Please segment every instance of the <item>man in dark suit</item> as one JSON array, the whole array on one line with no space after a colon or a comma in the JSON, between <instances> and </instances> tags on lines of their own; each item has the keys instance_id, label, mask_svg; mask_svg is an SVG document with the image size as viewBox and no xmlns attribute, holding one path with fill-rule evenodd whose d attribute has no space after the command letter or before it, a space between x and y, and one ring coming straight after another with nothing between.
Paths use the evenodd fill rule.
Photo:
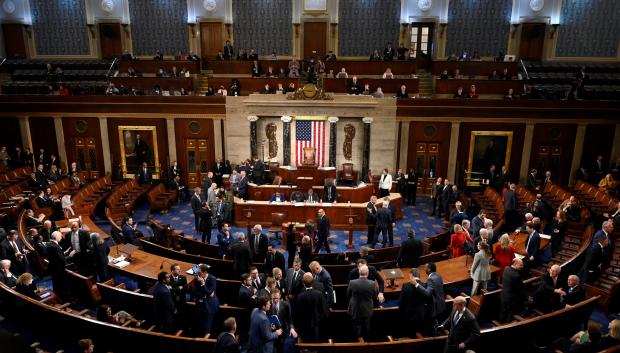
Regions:
<instances>
[{"instance_id":1,"label":"man in dark suit","mask_svg":"<svg viewBox=\"0 0 620 353\"><path fill-rule=\"evenodd\" d=\"M230 256L230 247L233 239L230 230L228 223L223 223L221 229L217 234L218 252L220 256Z\"/></svg>"},{"instance_id":2,"label":"man in dark suit","mask_svg":"<svg viewBox=\"0 0 620 353\"><path fill-rule=\"evenodd\" d=\"M137 241L135 232L137 225L138 224L134 224L132 217L125 217L123 223L121 230L122 230L123 240L125 244L128 244L137 245Z\"/></svg>"},{"instance_id":3,"label":"man in dark suit","mask_svg":"<svg viewBox=\"0 0 620 353\"><path fill-rule=\"evenodd\" d=\"M25 272L27 263L27 259L26 257L27 253L24 249L23 244L18 239L18 232L15 230L10 230L5 239L0 243L0 259L7 259L11 261L10 271L16 276L18 276Z\"/></svg>"},{"instance_id":4,"label":"man in dark suit","mask_svg":"<svg viewBox=\"0 0 620 353\"><path fill-rule=\"evenodd\" d=\"M402 84L404 85L401 85L400 90L397 92L396 97L399 98L409 98L409 97L406 85Z\"/></svg>"},{"instance_id":5,"label":"man in dark suit","mask_svg":"<svg viewBox=\"0 0 620 353\"><path fill-rule=\"evenodd\" d=\"M317 261L312 261L309 266L312 273L315 281L323 286L323 292L326 300L329 307L332 307L336 300L331 276L328 271L323 268Z\"/></svg>"},{"instance_id":6,"label":"man in dark suit","mask_svg":"<svg viewBox=\"0 0 620 353\"><path fill-rule=\"evenodd\" d=\"M152 181L152 175L148 168L147 163L143 161L141 168L138 169L138 182L141 184L150 184Z\"/></svg>"},{"instance_id":7,"label":"man in dark suit","mask_svg":"<svg viewBox=\"0 0 620 353\"><path fill-rule=\"evenodd\" d=\"M333 180L326 180L324 187L323 198L323 202L325 202L332 203L337 201L337 189L335 185Z\"/></svg>"},{"instance_id":8,"label":"man in dark suit","mask_svg":"<svg viewBox=\"0 0 620 353\"><path fill-rule=\"evenodd\" d=\"M177 310L174 304L173 295L169 287L170 275L164 271L161 271L158 276L158 280L153 291L154 313L154 320L158 330L165 333L169 333L173 332L174 315Z\"/></svg>"},{"instance_id":9,"label":"man in dark suit","mask_svg":"<svg viewBox=\"0 0 620 353\"><path fill-rule=\"evenodd\" d=\"M496 171L496 168L494 164L491 164L488 171L486 172L484 177L488 182L488 186L495 189L497 191L499 191L498 186L498 175Z\"/></svg>"},{"instance_id":10,"label":"man in dark suit","mask_svg":"<svg viewBox=\"0 0 620 353\"><path fill-rule=\"evenodd\" d=\"M311 273L305 273L303 276L303 282L304 288L297 298L293 312L293 321L296 329L303 342L312 343L318 343L320 334L319 328L321 323L327 316L329 311L325 297L322 293L313 288L313 277Z\"/></svg>"},{"instance_id":11,"label":"man in dark suit","mask_svg":"<svg viewBox=\"0 0 620 353\"><path fill-rule=\"evenodd\" d=\"M379 293L375 287L375 282L368 279L369 269L365 264L359 267L359 278L350 281L347 290L347 295L349 299L348 313L353 322L353 331L358 340L364 339L368 342L370 327L370 320L373 313L373 301Z\"/></svg>"},{"instance_id":12,"label":"man in dark suit","mask_svg":"<svg viewBox=\"0 0 620 353\"><path fill-rule=\"evenodd\" d=\"M389 229L392 225L392 217L390 209L388 204L384 201L381 207L377 209L376 220L375 233L371 247L374 248L377 241L380 233L382 234L382 246L385 247L388 242L389 234Z\"/></svg>"},{"instance_id":13,"label":"man in dark suit","mask_svg":"<svg viewBox=\"0 0 620 353\"><path fill-rule=\"evenodd\" d=\"M233 47L230 42L231 41L227 40L224 47L223 54L225 60L231 60L234 56L234 52Z\"/></svg>"},{"instance_id":14,"label":"man in dark suit","mask_svg":"<svg viewBox=\"0 0 620 353\"><path fill-rule=\"evenodd\" d=\"M315 253L319 253L321 247L324 247L327 253L332 253L329 245L328 240L330 229L330 223L323 209L318 209L317 233L318 243L316 244Z\"/></svg>"},{"instance_id":15,"label":"man in dark suit","mask_svg":"<svg viewBox=\"0 0 620 353\"><path fill-rule=\"evenodd\" d=\"M500 322L505 323L512 321L513 315L522 313L525 307L525 304L528 299L528 297L520 272L523 268L523 261L517 258L512 261L511 266L507 266L504 271L502 278L502 289L500 295L501 305Z\"/></svg>"},{"instance_id":16,"label":"man in dark suit","mask_svg":"<svg viewBox=\"0 0 620 353\"><path fill-rule=\"evenodd\" d=\"M441 197L440 195L441 204L438 215L441 219L441 213L445 213L446 221L450 214L449 209L448 207L451 193L451 186L448 179L446 178L443 182L443 186L441 189Z\"/></svg>"},{"instance_id":17,"label":"man in dark suit","mask_svg":"<svg viewBox=\"0 0 620 353\"><path fill-rule=\"evenodd\" d=\"M603 161L603 156L601 155L600 154L594 162L592 168L592 173L590 173L591 181L594 184L598 184L603 177L604 177L607 172L607 168L604 162Z\"/></svg>"},{"instance_id":18,"label":"man in dark suit","mask_svg":"<svg viewBox=\"0 0 620 353\"><path fill-rule=\"evenodd\" d=\"M369 202L367 204L366 221L368 229L367 234L367 240L366 245L375 244L375 237L374 239L375 234L376 222L377 221L376 216L377 213L376 202L377 199L375 195L372 195Z\"/></svg>"},{"instance_id":19,"label":"man in dark suit","mask_svg":"<svg viewBox=\"0 0 620 353\"><path fill-rule=\"evenodd\" d=\"M223 176L225 173L225 166L221 159L218 158L214 164L213 169L214 176L214 180L217 184L219 187L223 186Z\"/></svg>"},{"instance_id":20,"label":"man in dark suit","mask_svg":"<svg viewBox=\"0 0 620 353\"><path fill-rule=\"evenodd\" d=\"M620 228L620 202L618 202L615 208L614 208L608 212L603 214L603 216L607 218L612 220L612 226Z\"/></svg>"},{"instance_id":21,"label":"man in dark suit","mask_svg":"<svg viewBox=\"0 0 620 353\"><path fill-rule=\"evenodd\" d=\"M287 302L282 300L281 297L282 295L279 289L275 288L271 294L271 307L268 313L269 317L273 315L277 316L281 326L278 328L282 328L283 332L282 336L280 336L276 343L276 352L282 352L283 345L285 337L291 336L295 338L297 337L297 333L294 328L292 320L291 305Z\"/></svg>"},{"instance_id":22,"label":"man in dark suit","mask_svg":"<svg viewBox=\"0 0 620 353\"><path fill-rule=\"evenodd\" d=\"M62 248L66 251L68 250L74 252L72 259L73 262L79 270L85 271L89 274L92 269L92 262L90 259L93 251L90 234L88 231L79 228L78 222L72 222L71 224L70 231L66 233L62 242L61 241Z\"/></svg>"},{"instance_id":23,"label":"man in dark suit","mask_svg":"<svg viewBox=\"0 0 620 353\"><path fill-rule=\"evenodd\" d=\"M384 302L384 296L383 294L385 286L383 277L382 277L374 266L369 265L365 259L358 259L356 262L357 266L349 272L349 282L354 280L360 277L360 271L361 267L365 266L368 268L368 272L367 279L377 284L378 294L373 299L374 303L378 306L378 304Z\"/></svg>"},{"instance_id":24,"label":"man in dark suit","mask_svg":"<svg viewBox=\"0 0 620 353\"><path fill-rule=\"evenodd\" d=\"M403 323L402 328L403 336L408 337L430 336L430 325L428 325L428 309L426 297L423 287L419 283L420 274L418 268L413 267L410 271L409 276L409 281L403 285L399 301L399 310L401 319Z\"/></svg>"},{"instance_id":25,"label":"man in dark suit","mask_svg":"<svg viewBox=\"0 0 620 353\"><path fill-rule=\"evenodd\" d=\"M200 212L202 208L203 201L200 195L201 191L200 187L196 187L195 189L194 187L194 193L191 198L190 203L194 214L195 220L195 230L200 233L200 222L201 216Z\"/></svg>"},{"instance_id":26,"label":"man in dark suit","mask_svg":"<svg viewBox=\"0 0 620 353\"><path fill-rule=\"evenodd\" d=\"M453 310L442 326L449 331L444 353L470 351L475 347L477 342L480 338L480 329L476 318L472 312L466 308L467 301L465 297L459 296L454 299Z\"/></svg>"},{"instance_id":27,"label":"man in dark suit","mask_svg":"<svg viewBox=\"0 0 620 353\"><path fill-rule=\"evenodd\" d=\"M586 299L585 291L580 284L580 278L576 275L570 275L567 280L567 285L564 290L565 294L561 299L561 304L568 306L575 305Z\"/></svg>"},{"instance_id":28,"label":"man in dark suit","mask_svg":"<svg viewBox=\"0 0 620 353\"><path fill-rule=\"evenodd\" d=\"M255 262L264 262L266 255L269 242L266 235L262 233L262 226L259 224L257 224L253 227L253 231L250 235L250 245L252 249L253 253L253 258Z\"/></svg>"},{"instance_id":29,"label":"man in dark suit","mask_svg":"<svg viewBox=\"0 0 620 353\"><path fill-rule=\"evenodd\" d=\"M283 333L282 329L273 330L269 319L266 314L271 309L271 300L267 297L258 297L258 307L254 309L251 315L248 346L248 352L257 353L273 353L274 345L275 340Z\"/></svg>"},{"instance_id":30,"label":"man in dark suit","mask_svg":"<svg viewBox=\"0 0 620 353\"><path fill-rule=\"evenodd\" d=\"M431 196L432 202L432 211L431 216L438 215L438 217L440 217L441 207L440 205L441 201L441 192L443 188L443 183L442 178L437 178L437 179L436 183L432 185L432 192Z\"/></svg>"},{"instance_id":31,"label":"man in dark suit","mask_svg":"<svg viewBox=\"0 0 620 353\"><path fill-rule=\"evenodd\" d=\"M530 173L527 178L526 184L526 188L530 190L535 190L538 188L536 182L537 169L532 169Z\"/></svg>"},{"instance_id":32,"label":"man in dark suit","mask_svg":"<svg viewBox=\"0 0 620 353\"><path fill-rule=\"evenodd\" d=\"M252 283L251 285L255 288L257 292L266 287L267 283L266 282L266 278L264 274L260 273L256 267L252 266L251 268L250 266L250 272L249 272L251 277Z\"/></svg>"},{"instance_id":33,"label":"man in dark suit","mask_svg":"<svg viewBox=\"0 0 620 353\"><path fill-rule=\"evenodd\" d=\"M273 269L276 268L285 269L285 260L284 255L275 248L272 244L268 244L268 248L266 258L265 271L268 277L273 273Z\"/></svg>"},{"instance_id":34,"label":"man in dark suit","mask_svg":"<svg viewBox=\"0 0 620 353\"><path fill-rule=\"evenodd\" d=\"M258 290L252 285L252 276L248 273L244 273L241 277L241 285L239 289L238 298L238 302L240 307L246 309L248 318L250 313L256 306L256 299Z\"/></svg>"},{"instance_id":35,"label":"man in dark suit","mask_svg":"<svg viewBox=\"0 0 620 353\"><path fill-rule=\"evenodd\" d=\"M412 206L416 206L417 187L418 183L418 177L415 168L411 168L408 174L405 174L406 186L406 196L408 203L408 205Z\"/></svg>"},{"instance_id":36,"label":"man in dark suit","mask_svg":"<svg viewBox=\"0 0 620 353\"><path fill-rule=\"evenodd\" d=\"M240 351L239 343L236 338L235 335L237 327L235 317L228 317L223 323L223 329L224 331L219 334L213 350L214 353L239 353Z\"/></svg>"},{"instance_id":37,"label":"man in dark suit","mask_svg":"<svg viewBox=\"0 0 620 353\"><path fill-rule=\"evenodd\" d=\"M264 178L265 166L262 160L261 160L256 156L254 156L253 167L253 177L256 184L260 185L264 184Z\"/></svg>"},{"instance_id":38,"label":"man in dark suit","mask_svg":"<svg viewBox=\"0 0 620 353\"><path fill-rule=\"evenodd\" d=\"M423 255L423 246L421 241L415 238L415 232L412 230L407 230L407 240L403 241L401 244L397 258L397 263L399 267L417 268L419 264L419 257Z\"/></svg>"},{"instance_id":39,"label":"man in dark suit","mask_svg":"<svg viewBox=\"0 0 620 353\"><path fill-rule=\"evenodd\" d=\"M546 274L542 276L533 294L533 302L535 307L546 313L560 309L564 306L561 304L561 298L566 295L565 291L563 289L564 286L560 278L561 267L556 264L551 266Z\"/></svg>"},{"instance_id":40,"label":"man in dark suit","mask_svg":"<svg viewBox=\"0 0 620 353\"><path fill-rule=\"evenodd\" d=\"M181 177L182 177L182 171L177 161L173 161L173 162L169 169L169 177L171 180L178 176Z\"/></svg>"},{"instance_id":41,"label":"man in dark suit","mask_svg":"<svg viewBox=\"0 0 620 353\"><path fill-rule=\"evenodd\" d=\"M37 183L41 188L46 188L49 184L49 182L43 168L44 168L43 164L39 164L35 173L35 179Z\"/></svg>"},{"instance_id":42,"label":"man in dark suit","mask_svg":"<svg viewBox=\"0 0 620 353\"><path fill-rule=\"evenodd\" d=\"M427 299L430 309L431 327L433 328L432 333L434 335L436 331L435 329L438 325L437 317L443 313L445 309L445 296L443 286L443 279L436 271L436 266L434 262L430 262L426 264L427 282L422 287L422 284L416 282L416 288L420 286Z\"/></svg>"},{"instance_id":43,"label":"man in dark suit","mask_svg":"<svg viewBox=\"0 0 620 353\"><path fill-rule=\"evenodd\" d=\"M581 271L585 278L585 283L590 284L597 280L601 272L606 264L606 249L609 244L609 238L605 236L598 238L598 241L589 248L586 254L586 258Z\"/></svg>"},{"instance_id":44,"label":"man in dark suit","mask_svg":"<svg viewBox=\"0 0 620 353\"><path fill-rule=\"evenodd\" d=\"M296 257L293 263L293 267L288 269L286 277L286 291L288 294L289 301L294 301L296 297L303 289L303 278L304 272L301 268L302 260L298 257Z\"/></svg>"},{"instance_id":45,"label":"man in dark suit","mask_svg":"<svg viewBox=\"0 0 620 353\"><path fill-rule=\"evenodd\" d=\"M212 275L208 274L208 266L204 264L200 264L198 273L193 282L191 295L195 303L195 307L197 311L195 327L197 336L205 336L206 338L210 335L213 319L219 308L220 303L216 294L216 287L217 279Z\"/></svg>"},{"instance_id":46,"label":"man in dark suit","mask_svg":"<svg viewBox=\"0 0 620 353\"><path fill-rule=\"evenodd\" d=\"M66 264L66 257L59 243L62 239L62 234L58 231L54 231L52 234L52 239L47 243L46 248L47 259L49 263L48 268L52 278L53 289L56 295L60 297L63 301L69 299L68 280L65 270ZM69 256L72 255L70 251Z\"/></svg>"},{"instance_id":47,"label":"man in dark suit","mask_svg":"<svg viewBox=\"0 0 620 353\"><path fill-rule=\"evenodd\" d=\"M230 248L230 256L233 262L233 269L237 274L248 273L252 262L253 261L252 252L248 243L246 243L244 234L239 232L235 234L236 240L232 244Z\"/></svg>"},{"instance_id":48,"label":"man in dark suit","mask_svg":"<svg viewBox=\"0 0 620 353\"><path fill-rule=\"evenodd\" d=\"M241 170L239 180L237 192L238 194L237 196L242 199L247 199L248 179L244 170Z\"/></svg>"},{"instance_id":49,"label":"man in dark suit","mask_svg":"<svg viewBox=\"0 0 620 353\"><path fill-rule=\"evenodd\" d=\"M55 230L51 221L50 220L46 220L45 222L44 220L43 226L38 232L38 233L42 238L44 242L50 241L52 232Z\"/></svg>"},{"instance_id":50,"label":"man in dark suit","mask_svg":"<svg viewBox=\"0 0 620 353\"><path fill-rule=\"evenodd\" d=\"M527 254L524 258L524 273L528 273L530 268L535 268L540 262L540 234L536 230L534 224L529 221L526 225L526 232L529 234L526 243L525 249Z\"/></svg>"},{"instance_id":51,"label":"man in dark suit","mask_svg":"<svg viewBox=\"0 0 620 353\"><path fill-rule=\"evenodd\" d=\"M468 215L464 210L461 202L456 200L455 204L455 208L453 212L452 212L450 216L450 220L451 228L453 228L455 224L462 224L464 220L468 220L469 216Z\"/></svg>"},{"instance_id":52,"label":"man in dark suit","mask_svg":"<svg viewBox=\"0 0 620 353\"><path fill-rule=\"evenodd\" d=\"M517 210L518 202L515 190L517 185L511 183L509 188L504 194L504 207L506 215L506 223L507 229L514 229L517 223L516 216L517 218Z\"/></svg>"},{"instance_id":53,"label":"man in dark suit","mask_svg":"<svg viewBox=\"0 0 620 353\"><path fill-rule=\"evenodd\" d=\"M218 231L222 230L222 226L226 218L227 211L227 204L223 200L221 195L217 193L215 203L210 207L212 208L213 222L217 227Z\"/></svg>"},{"instance_id":54,"label":"man in dark suit","mask_svg":"<svg viewBox=\"0 0 620 353\"><path fill-rule=\"evenodd\" d=\"M173 297L173 301L178 312L180 311L186 301L187 285L187 281L186 277L182 274L180 266L177 264L172 264L170 268L171 272L168 285L169 285L170 291Z\"/></svg>"}]
</instances>

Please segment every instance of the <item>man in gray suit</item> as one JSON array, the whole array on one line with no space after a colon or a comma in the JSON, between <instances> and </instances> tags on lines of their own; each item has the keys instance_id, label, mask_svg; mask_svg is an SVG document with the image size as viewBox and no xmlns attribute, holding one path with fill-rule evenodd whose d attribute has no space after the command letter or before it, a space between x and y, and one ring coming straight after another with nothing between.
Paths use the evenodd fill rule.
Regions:
<instances>
[{"instance_id":1,"label":"man in gray suit","mask_svg":"<svg viewBox=\"0 0 620 353\"><path fill-rule=\"evenodd\" d=\"M365 339L367 342L370 330L370 322L373 312L373 299L379 294L374 282L368 279L369 270L366 265L362 265L359 269L360 278L350 281L347 290L347 294L350 299L348 309L348 313L351 317L353 322L353 329L356 336L360 342Z\"/></svg>"},{"instance_id":2,"label":"man in gray suit","mask_svg":"<svg viewBox=\"0 0 620 353\"><path fill-rule=\"evenodd\" d=\"M443 279L436 271L436 265L432 262L428 262L426 268L426 272L428 276L426 284L422 288L424 293L429 300L430 312L433 336L436 332L436 327L438 326L437 317L443 313L445 309L445 296L443 286ZM422 284L416 282L416 288Z\"/></svg>"}]
</instances>

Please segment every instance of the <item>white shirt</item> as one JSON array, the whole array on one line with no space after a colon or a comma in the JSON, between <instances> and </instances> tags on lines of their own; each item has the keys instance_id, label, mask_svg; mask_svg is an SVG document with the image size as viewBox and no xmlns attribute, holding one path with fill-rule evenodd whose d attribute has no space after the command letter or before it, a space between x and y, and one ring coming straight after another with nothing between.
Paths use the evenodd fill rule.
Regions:
<instances>
[{"instance_id":1,"label":"white shirt","mask_svg":"<svg viewBox=\"0 0 620 353\"><path fill-rule=\"evenodd\" d=\"M391 189L392 185L392 176L389 174L385 175L384 173L381 178L379 183L379 187L382 189Z\"/></svg>"}]
</instances>

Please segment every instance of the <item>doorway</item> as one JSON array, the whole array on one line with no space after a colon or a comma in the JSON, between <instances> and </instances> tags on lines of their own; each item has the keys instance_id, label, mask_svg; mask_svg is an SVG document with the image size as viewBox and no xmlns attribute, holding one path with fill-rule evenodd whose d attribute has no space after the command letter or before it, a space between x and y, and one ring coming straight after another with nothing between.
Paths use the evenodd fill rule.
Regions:
<instances>
[{"instance_id":1,"label":"doorway","mask_svg":"<svg viewBox=\"0 0 620 353\"><path fill-rule=\"evenodd\" d=\"M303 47L304 59L312 57L321 58L325 57L327 53L327 22L304 22L303 35Z\"/></svg>"},{"instance_id":2,"label":"doorway","mask_svg":"<svg viewBox=\"0 0 620 353\"><path fill-rule=\"evenodd\" d=\"M224 34L223 25L221 22L201 22L200 25L201 51L201 56L203 60L208 59L215 59L219 51L223 50L224 43L223 34Z\"/></svg>"},{"instance_id":3,"label":"doorway","mask_svg":"<svg viewBox=\"0 0 620 353\"><path fill-rule=\"evenodd\" d=\"M542 23L522 23L521 37L519 51L519 55L520 59L538 61L542 60L544 43L545 40L546 24Z\"/></svg>"},{"instance_id":4,"label":"doorway","mask_svg":"<svg viewBox=\"0 0 620 353\"><path fill-rule=\"evenodd\" d=\"M410 58L414 58L417 63L417 67L424 69L428 67L432 61L433 49L434 23L430 22L416 22L412 23L411 34L411 44L409 54Z\"/></svg>"},{"instance_id":5,"label":"doorway","mask_svg":"<svg viewBox=\"0 0 620 353\"><path fill-rule=\"evenodd\" d=\"M99 26L101 55L103 59L110 59L118 57L122 55L122 51L121 28L120 23L100 23Z\"/></svg>"},{"instance_id":6,"label":"doorway","mask_svg":"<svg viewBox=\"0 0 620 353\"><path fill-rule=\"evenodd\" d=\"M415 169L419 179L418 180L417 192L420 194L431 194L433 185L437 177L437 173L440 167L440 143L430 143L418 142L416 145L416 152Z\"/></svg>"},{"instance_id":7,"label":"doorway","mask_svg":"<svg viewBox=\"0 0 620 353\"><path fill-rule=\"evenodd\" d=\"M26 58L26 48L24 34L24 26L21 24L15 24L5 23L1 25L4 39L6 58L17 58L21 59Z\"/></svg>"}]
</instances>

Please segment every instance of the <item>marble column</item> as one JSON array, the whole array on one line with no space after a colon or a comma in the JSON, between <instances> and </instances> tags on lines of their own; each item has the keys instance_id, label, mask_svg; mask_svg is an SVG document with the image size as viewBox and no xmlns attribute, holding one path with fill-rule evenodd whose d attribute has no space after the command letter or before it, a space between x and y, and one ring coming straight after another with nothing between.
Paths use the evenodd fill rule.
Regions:
<instances>
[{"instance_id":1,"label":"marble column","mask_svg":"<svg viewBox=\"0 0 620 353\"><path fill-rule=\"evenodd\" d=\"M175 127L174 118L166 118L167 135L168 141L168 157L165 165L160 169L160 173L167 171L169 166L172 165L172 161L177 160L176 140L175 131Z\"/></svg>"},{"instance_id":2,"label":"marble column","mask_svg":"<svg viewBox=\"0 0 620 353\"><path fill-rule=\"evenodd\" d=\"M521 163L519 176L522 177L518 180L523 181L521 178L525 178L529 173L529 166L530 158L532 150L533 137L535 124L531 122L527 122L526 126L524 138L524 144L523 151L521 157Z\"/></svg>"},{"instance_id":3,"label":"marble column","mask_svg":"<svg viewBox=\"0 0 620 353\"><path fill-rule=\"evenodd\" d=\"M288 166L290 165L291 147L291 126L292 116L281 116L281 120L283 123L283 165Z\"/></svg>"},{"instance_id":4,"label":"marble column","mask_svg":"<svg viewBox=\"0 0 620 353\"><path fill-rule=\"evenodd\" d=\"M100 130L102 147L104 163L104 169L106 174L113 173L111 158L108 130L107 117L99 117ZM118 175L115 172L114 175Z\"/></svg>"},{"instance_id":5,"label":"marble column","mask_svg":"<svg viewBox=\"0 0 620 353\"><path fill-rule=\"evenodd\" d=\"M366 117L361 120L364 122L364 141L362 157L362 180L366 179L368 174L370 154L370 147L371 127L371 123L375 120L371 117Z\"/></svg>"},{"instance_id":6,"label":"marble column","mask_svg":"<svg viewBox=\"0 0 620 353\"><path fill-rule=\"evenodd\" d=\"M586 124L578 124L575 137L573 154L569 178L569 185L572 185L574 182L575 173L581 166L581 162L583 149L584 145L587 126Z\"/></svg>"},{"instance_id":7,"label":"marble column","mask_svg":"<svg viewBox=\"0 0 620 353\"><path fill-rule=\"evenodd\" d=\"M258 116L248 116L247 118L250 123L250 158L253 158L254 156L258 156L257 132L257 124Z\"/></svg>"},{"instance_id":8,"label":"marble column","mask_svg":"<svg viewBox=\"0 0 620 353\"><path fill-rule=\"evenodd\" d=\"M448 165L446 178L448 178L451 183L455 181L457 170L456 172L457 157L459 137L460 127L460 122L452 122L451 127L451 132L449 152L448 159ZM437 171L434 172L437 174Z\"/></svg>"},{"instance_id":9,"label":"marble column","mask_svg":"<svg viewBox=\"0 0 620 353\"><path fill-rule=\"evenodd\" d=\"M336 165L337 140L337 123L340 119L337 117L327 117L330 124L329 150L329 167L335 167Z\"/></svg>"},{"instance_id":10,"label":"marble column","mask_svg":"<svg viewBox=\"0 0 620 353\"><path fill-rule=\"evenodd\" d=\"M407 171L408 148L409 144L409 136L410 122L404 120L401 124L400 150L400 157L397 162L398 167L402 168Z\"/></svg>"},{"instance_id":11,"label":"marble column","mask_svg":"<svg viewBox=\"0 0 620 353\"><path fill-rule=\"evenodd\" d=\"M22 116L20 117L19 118L19 123L20 131L22 142L22 151L24 148L28 148L34 153L32 145L31 135L30 130L29 121L29 117L27 116Z\"/></svg>"},{"instance_id":12,"label":"marble column","mask_svg":"<svg viewBox=\"0 0 620 353\"><path fill-rule=\"evenodd\" d=\"M62 123L62 118L59 116L54 116L54 125L56 136L57 141L58 157L61 162L65 164L64 166L61 164L60 168L65 170L68 165L67 155L65 143L64 133Z\"/></svg>"}]
</instances>

